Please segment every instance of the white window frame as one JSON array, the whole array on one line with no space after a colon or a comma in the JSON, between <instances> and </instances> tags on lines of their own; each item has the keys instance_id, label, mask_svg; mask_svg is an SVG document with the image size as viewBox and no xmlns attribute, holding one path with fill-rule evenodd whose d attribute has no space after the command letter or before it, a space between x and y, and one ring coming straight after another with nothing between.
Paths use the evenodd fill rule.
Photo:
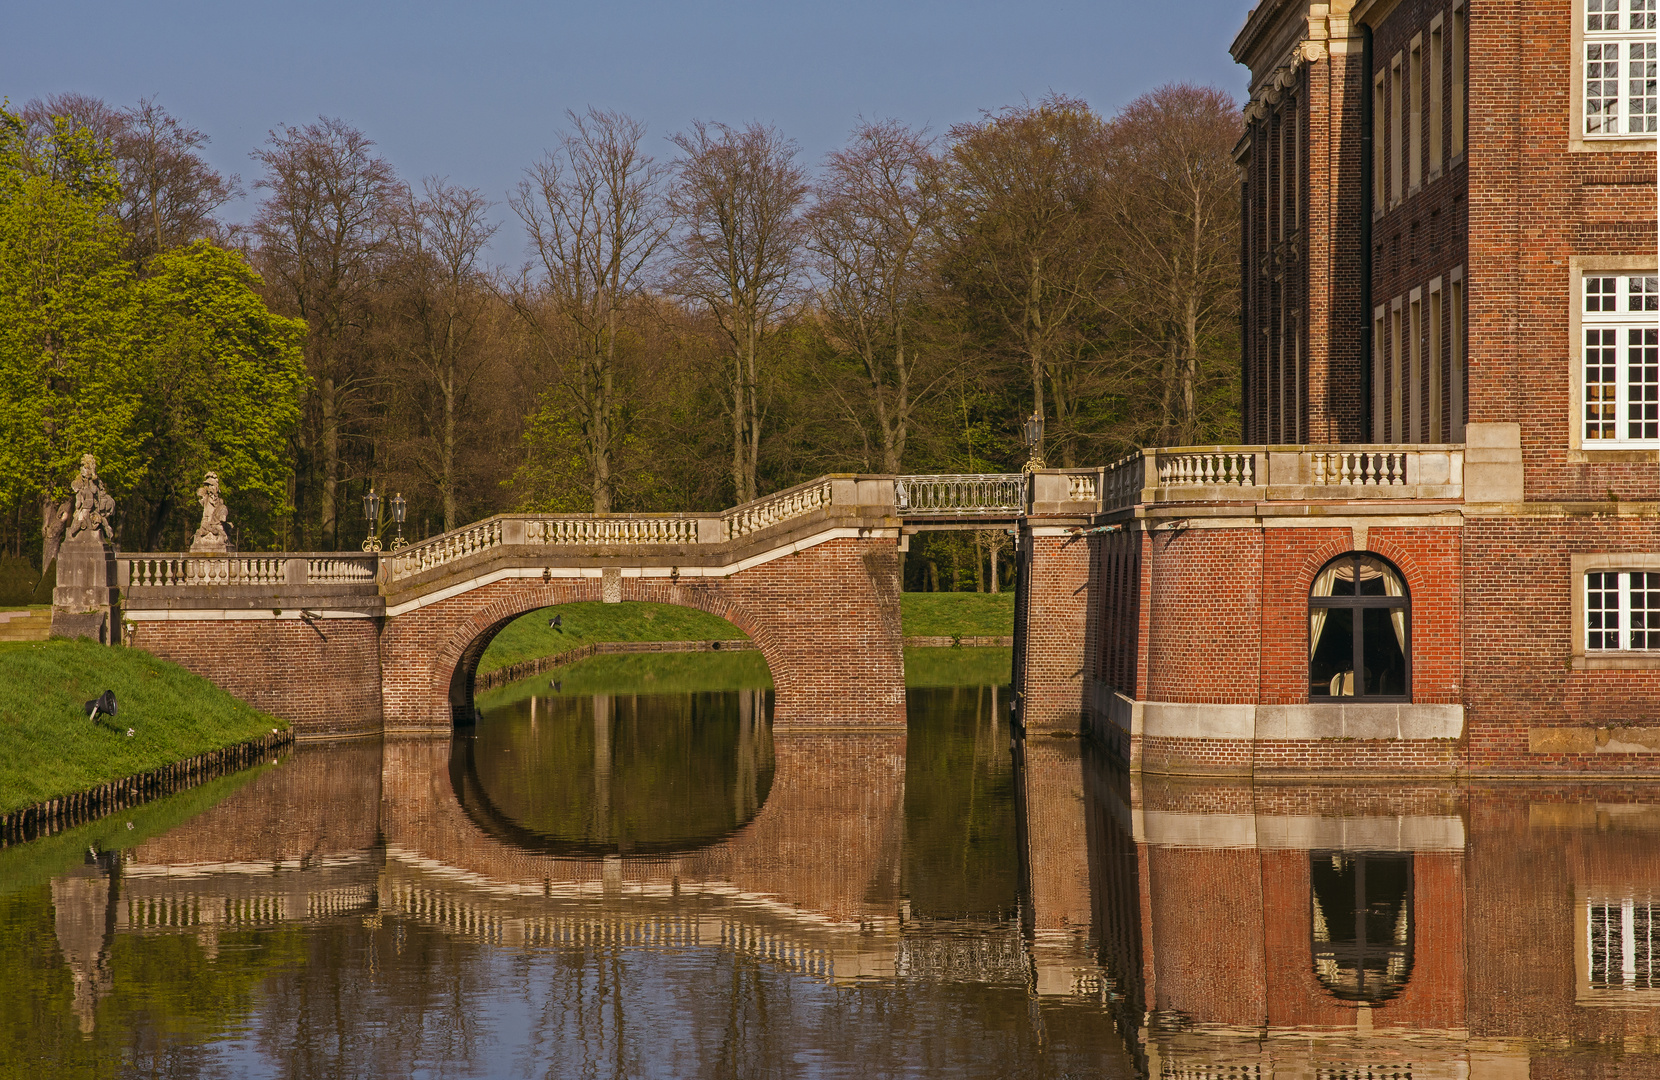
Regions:
<instances>
[{"instance_id":1,"label":"white window frame","mask_svg":"<svg viewBox=\"0 0 1660 1080\"><path fill-rule=\"evenodd\" d=\"M1654 976L1660 961L1655 958L1655 922L1660 919L1660 899L1650 896L1638 896L1599 889L1585 895L1576 888L1574 898L1576 990L1575 1003L1580 1006L1625 1007L1660 1005L1660 987L1654 987ZM1620 960L1619 979L1597 978L1597 951L1594 939L1594 918L1598 915L1619 917L1621 933L1621 950L1617 956L1608 953L1601 969L1612 974L1612 959ZM1647 921L1647 941L1641 949L1626 932ZM1641 918L1639 913L1648 914L1647 920Z\"/></svg>"},{"instance_id":2,"label":"white window frame","mask_svg":"<svg viewBox=\"0 0 1660 1080\"><path fill-rule=\"evenodd\" d=\"M1572 37L1574 85L1570 94L1571 110L1569 150L1579 152L1654 151L1657 135L1655 130L1632 132L1628 127L1631 121L1628 109L1633 64L1640 63L1649 71L1655 70L1657 49L1653 6L1633 14L1632 7L1637 4L1652 5L1652 0L1575 0ZM1590 131L1591 115L1587 109L1587 65L1592 47L1615 44L1619 49L1617 84L1618 131ZM1615 7L1620 26L1614 31L1589 29L1590 19L1603 13L1590 11L1592 4ZM1634 45L1646 50L1649 58L1633 61L1629 55ZM1660 118L1645 112L1644 127L1660 127ZM1635 14L1647 25L1634 29L1628 26Z\"/></svg>"},{"instance_id":3,"label":"white window frame","mask_svg":"<svg viewBox=\"0 0 1660 1080\"><path fill-rule=\"evenodd\" d=\"M1571 388L1570 461L1610 460L1649 461L1660 460L1660 438L1632 438L1629 434L1629 343L1624 333L1618 335L1616 369L1619 380L1616 397L1616 430L1613 438L1588 438L1586 432L1585 352L1587 331L1599 325L1624 331L1634 328L1653 331L1660 326L1660 312L1630 311L1628 280L1633 277L1652 277L1660 274L1655 256L1623 257L1574 256L1569 259ZM1586 280L1612 277L1618 279L1618 301L1624 310L1590 313L1586 312Z\"/></svg>"},{"instance_id":4,"label":"white window frame","mask_svg":"<svg viewBox=\"0 0 1660 1080\"><path fill-rule=\"evenodd\" d=\"M1660 553L1623 553L1572 554L1570 558L1573 599L1573 643L1571 653L1571 667L1576 670L1660 670L1660 649L1588 649L1588 576L1595 573L1660 573ZM1626 618L1629 596L1628 583L1622 579L1620 588L1621 634L1629 633L1629 623Z\"/></svg>"}]
</instances>

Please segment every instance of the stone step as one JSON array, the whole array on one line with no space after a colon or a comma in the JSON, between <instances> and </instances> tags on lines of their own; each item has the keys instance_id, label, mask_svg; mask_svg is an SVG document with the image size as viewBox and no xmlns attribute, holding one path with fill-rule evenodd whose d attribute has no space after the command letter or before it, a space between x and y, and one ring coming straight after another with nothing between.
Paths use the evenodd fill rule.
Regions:
<instances>
[{"instance_id":1,"label":"stone step","mask_svg":"<svg viewBox=\"0 0 1660 1080\"><path fill-rule=\"evenodd\" d=\"M51 610L44 609L0 610L0 642L13 641L42 641L48 639L51 623Z\"/></svg>"}]
</instances>

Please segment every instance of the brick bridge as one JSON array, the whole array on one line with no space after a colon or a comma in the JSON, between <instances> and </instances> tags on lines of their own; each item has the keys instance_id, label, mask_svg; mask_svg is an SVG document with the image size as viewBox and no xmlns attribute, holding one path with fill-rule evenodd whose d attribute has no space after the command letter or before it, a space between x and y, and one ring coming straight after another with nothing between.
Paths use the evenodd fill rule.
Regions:
<instances>
[{"instance_id":1,"label":"brick bridge","mask_svg":"<svg viewBox=\"0 0 1660 1080\"><path fill-rule=\"evenodd\" d=\"M302 736L449 730L456 718L472 717L473 678L482 652L506 623L531 610L574 601L655 601L693 607L724 618L747 633L762 652L776 685L775 722L780 725L903 725L904 715L900 554L917 530L1004 527L1047 538L1074 531L1098 511L1100 470L957 476L828 476L716 515L502 515L388 553L289 553L264 555L118 554L114 566L128 642L196 671L244 700L293 722ZM1070 662L1074 713L1079 662ZM1082 619L1082 596L1075 610L1055 614Z\"/></svg>"}]
</instances>

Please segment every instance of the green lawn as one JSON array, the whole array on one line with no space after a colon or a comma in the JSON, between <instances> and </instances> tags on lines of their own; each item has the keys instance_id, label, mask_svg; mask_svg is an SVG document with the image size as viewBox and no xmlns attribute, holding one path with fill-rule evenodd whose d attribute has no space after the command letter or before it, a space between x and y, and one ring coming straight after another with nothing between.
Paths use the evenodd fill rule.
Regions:
<instances>
[{"instance_id":1,"label":"green lawn","mask_svg":"<svg viewBox=\"0 0 1660 1080\"><path fill-rule=\"evenodd\" d=\"M75 792L264 735L287 723L250 707L187 670L136 649L107 647L85 640L0 643L0 813ZM107 689L115 693L119 709L116 718L89 721L83 704Z\"/></svg>"},{"instance_id":2,"label":"green lawn","mask_svg":"<svg viewBox=\"0 0 1660 1080\"><path fill-rule=\"evenodd\" d=\"M554 655L594 642L639 641L726 640L746 639L748 635L723 619L692 608L666 604L642 602L607 604L600 602L577 602L531 612L510 623L492 642L479 661L479 676L514 664ZM560 629L549 628L548 621L556 613L563 623Z\"/></svg>"},{"instance_id":3,"label":"green lawn","mask_svg":"<svg viewBox=\"0 0 1660 1080\"><path fill-rule=\"evenodd\" d=\"M477 674L484 675L511 665L554 655L594 642L639 641L738 640L748 636L727 621L695 609L666 604L639 602L616 604L581 602L531 612L513 621L495 638L480 660ZM1013 633L1013 593L903 593L901 598L904 633L908 636L1007 636ZM561 617L561 629L549 628L548 621L554 613Z\"/></svg>"},{"instance_id":4,"label":"green lawn","mask_svg":"<svg viewBox=\"0 0 1660 1080\"><path fill-rule=\"evenodd\" d=\"M939 592L928 593L908 592L901 595L904 632L906 636L1011 636L1014 631L1014 596L1012 592L997 593Z\"/></svg>"}]
</instances>

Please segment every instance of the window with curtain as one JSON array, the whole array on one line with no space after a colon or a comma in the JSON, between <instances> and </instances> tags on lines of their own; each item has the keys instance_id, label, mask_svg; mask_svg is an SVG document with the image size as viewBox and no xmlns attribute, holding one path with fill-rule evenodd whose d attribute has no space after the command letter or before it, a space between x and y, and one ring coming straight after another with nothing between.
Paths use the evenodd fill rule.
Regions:
<instances>
[{"instance_id":1,"label":"window with curtain","mask_svg":"<svg viewBox=\"0 0 1660 1080\"><path fill-rule=\"evenodd\" d=\"M1378 556L1351 552L1327 564L1314 579L1309 600L1310 701L1345 697L1408 700L1410 691L1410 599L1400 572Z\"/></svg>"},{"instance_id":2,"label":"window with curtain","mask_svg":"<svg viewBox=\"0 0 1660 1080\"><path fill-rule=\"evenodd\" d=\"M1340 1000L1377 1004L1399 995L1411 978L1414 942L1413 883L1414 856L1410 853L1314 852L1310 852L1310 906L1311 950L1315 976L1323 987Z\"/></svg>"}]
</instances>

